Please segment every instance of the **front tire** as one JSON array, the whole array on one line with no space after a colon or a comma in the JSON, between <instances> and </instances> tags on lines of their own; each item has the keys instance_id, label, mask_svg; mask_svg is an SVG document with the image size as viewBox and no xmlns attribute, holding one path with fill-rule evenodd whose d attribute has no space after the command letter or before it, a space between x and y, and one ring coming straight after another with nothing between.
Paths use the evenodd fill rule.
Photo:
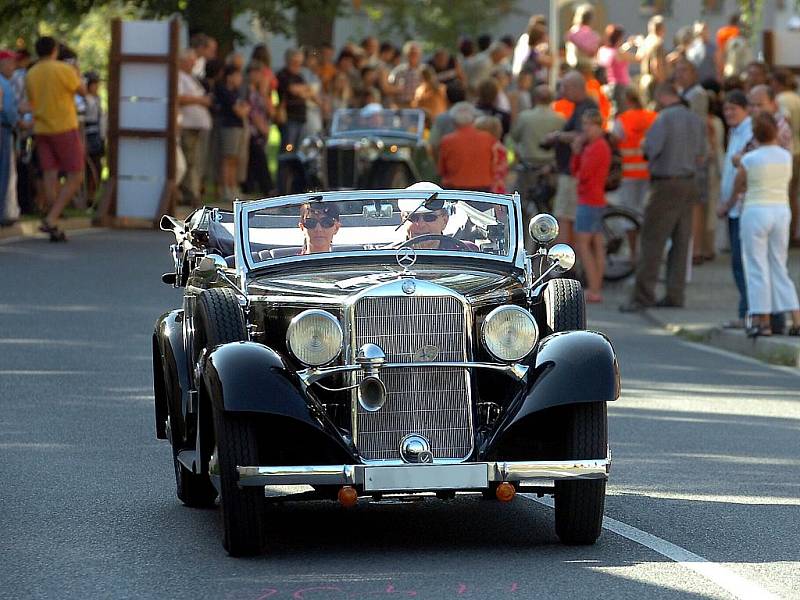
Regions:
<instances>
[{"instance_id":1,"label":"front tire","mask_svg":"<svg viewBox=\"0 0 800 600\"><path fill-rule=\"evenodd\" d=\"M223 532L223 545L231 556L245 556L259 554L263 548L263 540L265 512L263 487L239 487L237 466L259 465L259 459L256 428L250 416L231 413L226 413L214 406L213 412L217 447L216 451L220 477L220 504Z\"/></svg>"},{"instance_id":2,"label":"front tire","mask_svg":"<svg viewBox=\"0 0 800 600\"><path fill-rule=\"evenodd\" d=\"M562 543L570 545L585 545L594 544L601 533L603 516L606 484L606 479L591 480L561 481L555 482L555 522L556 532ZM566 459L579 459L605 458L607 450L607 410L604 402L578 404L565 407L568 411L566 445Z\"/></svg>"},{"instance_id":3,"label":"front tire","mask_svg":"<svg viewBox=\"0 0 800 600\"><path fill-rule=\"evenodd\" d=\"M546 324L550 334L563 331L582 330L586 329L586 319L585 302L581 284L577 280L558 278L549 281L543 293Z\"/></svg>"}]
</instances>

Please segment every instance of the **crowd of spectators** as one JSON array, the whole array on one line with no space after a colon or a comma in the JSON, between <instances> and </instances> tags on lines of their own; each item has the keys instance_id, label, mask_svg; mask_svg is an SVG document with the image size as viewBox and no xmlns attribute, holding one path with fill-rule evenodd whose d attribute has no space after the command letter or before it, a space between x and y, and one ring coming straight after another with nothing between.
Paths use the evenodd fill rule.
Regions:
<instances>
[{"instance_id":1,"label":"crowd of spectators","mask_svg":"<svg viewBox=\"0 0 800 600\"><path fill-rule=\"evenodd\" d=\"M279 128L281 152L295 152L304 136L326 132L338 108L418 108L425 112L427 144L443 186L499 192L522 191L525 218L542 209L542 200L559 220L561 241L575 243L586 276L587 302L601 302L604 260L600 223L609 200L641 215L641 232L628 234L637 267L635 285L624 310L683 305L689 270L730 250L733 276L741 295L737 318L728 324L758 335L784 331L783 312L793 315L788 332L797 334L800 326L796 292L785 271L788 246L800 243L798 196L800 184L800 98L792 72L754 61L746 28L735 14L714 34L701 22L680 28L670 40L663 17L652 17L643 35L628 35L619 24L609 24L602 33L595 28L593 7L580 5L565 39L555 91L549 85L559 49L551 47L546 17L534 14L522 36L461 38L457 53L440 47L426 54L423 43L411 39L399 47L371 36L336 49L329 45L289 49L274 72L268 47L258 44L247 58L234 51L221 60L215 39L196 33L180 56L178 92L182 198L196 207L208 192L228 201L243 192L262 196L276 193L265 156L271 127ZM47 209L41 228L58 240L56 220L83 174L84 157L77 152L84 143L95 161L102 151L96 103L85 101L86 133L81 137L73 96L96 97L97 77L80 78L75 67L58 60L58 44L46 37L37 43L38 62L28 70L24 56L0 52L0 88L3 110L0 137L0 192L5 192L2 220L13 220L13 134L22 141L34 131ZM660 299L655 292L662 256L668 247L666 292ZM612 185L618 157L621 180ZM59 173L67 173L63 185L56 185Z\"/></svg>"},{"instance_id":2,"label":"crowd of spectators","mask_svg":"<svg viewBox=\"0 0 800 600\"><path fill-rule=\"evenodd\" d=\"M98 168L104 151L103 132L103 112L98 94L99 78L95 72L79 73L76 54L50 36L42 36L35 44L35 61L26 50L15 52L0 49L0 89L2 96L0 155L0 224L7 225L16 221L22 212L39 212L42 216L39 229L53 241L66 241L66 236L58 227L57 222L66 206L75 199L84 180L86 169ZM98 178L91 178L94 185ZM89 194L97 190L89 188ZM85 196L79 201L86 202Z\"/></svg>"}]
</instances>

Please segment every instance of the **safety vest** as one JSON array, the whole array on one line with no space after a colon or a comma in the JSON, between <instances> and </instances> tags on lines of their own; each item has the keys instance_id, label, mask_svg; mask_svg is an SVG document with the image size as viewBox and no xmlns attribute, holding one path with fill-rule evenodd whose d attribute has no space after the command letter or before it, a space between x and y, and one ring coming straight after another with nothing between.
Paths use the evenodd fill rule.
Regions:
<instances>
[{"instance_id":1,"label":"safety vest","mask_svg":"<svg viewBox=\"0 0 800 600\"><path fill-rule=\"evenodd\" d=\"M562 98L553 102L551 106L552 110L559 114L563 116L565 120L569 120L573 113L575 107L574 103L566 99Z\"/></svg>"},{"instance_id":2,"label":"safety vest","mask_svg":"<svg viewBox=\"0 0 800 600\"><path fill-rule=\"evenodd\" d=\"M623 177L629 179L647 179L649 175L646 158L645 160L641 146L645 135L657 116L656 112L643 109L632 109L619 114L617 118L620 123L624 133L624 139L620 140L618 145L623 161Z\"/></svg>"},{"instance_id":3,"label":"safety vest","mask_svg":"<svg viewBox=\"0 0 800 600\"><path fill-rule=\"evenodd\" d=\"M603 120L603 127L605 128L610 115L612 106L610 101L603 91L600 83L597 79L593 78L587 80L586 85L587 94L597 103L599 111Z\"/></svg>"}]
</instances>

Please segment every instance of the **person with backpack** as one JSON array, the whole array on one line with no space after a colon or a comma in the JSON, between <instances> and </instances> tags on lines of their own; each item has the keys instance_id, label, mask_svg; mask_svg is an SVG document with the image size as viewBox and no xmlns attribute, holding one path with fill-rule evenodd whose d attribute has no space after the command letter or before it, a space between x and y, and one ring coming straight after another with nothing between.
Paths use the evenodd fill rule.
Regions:
<instances>
[{"instance_id":1,"label":"person with backpack","mask_svg":"<svg viewBox=\"0 0 800 600\"><path fill-rule=\"evenodd\" d=\"M586 301L590 303L602 302L602 286L605 261L605 249L602 225L604 212L607 205L605 194L612 157L611 147L606 138L603 128L603 118L597 109L589 109L582 114L582 133L577 136L572 144L571 171L577 182L577 203L574 229L577 252L586 272L587 286Z\"/></svg>"}]
</instances>

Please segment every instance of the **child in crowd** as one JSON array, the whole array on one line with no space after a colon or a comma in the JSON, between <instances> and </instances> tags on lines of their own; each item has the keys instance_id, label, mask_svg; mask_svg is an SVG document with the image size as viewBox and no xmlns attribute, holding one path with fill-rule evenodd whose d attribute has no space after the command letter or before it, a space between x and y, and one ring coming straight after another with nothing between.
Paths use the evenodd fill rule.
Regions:
<instances>
[{"instance_id":1,"label":"child in crowd","mask_svg":"<svg viewBox=\"0 0 800 600\"><path fill-rule=\"evenodd\" d=\"M493 193L499 193L503 194L507 193L506 188L506 179L509 172L509 168L507 154L507 150L502 142L503 129L502 124L499 118L494 116L481 116L475 122L475 128L489 132L497 141L496 141L492 149L493 161L492 167L493 181L490 191Z\"/></svg>"},{"instance_id":2,"label":"child in crowd","mask_svg":"<svg viewBox=\"0 0 800 600\"><path fill-rule=\"evenodd\" d=\"M602 229L602 219L607 203L605 196L605 186L611 163L611 148L604 136L603 118L598 110L590 109L582 115L582 132L572 144L571 172L577 181L577 207L574 227L577 252L585 271L588 286L586 301L592 303L602 302L602 285L605 262L605 250Z\"/></svg>"}]
</instances>

